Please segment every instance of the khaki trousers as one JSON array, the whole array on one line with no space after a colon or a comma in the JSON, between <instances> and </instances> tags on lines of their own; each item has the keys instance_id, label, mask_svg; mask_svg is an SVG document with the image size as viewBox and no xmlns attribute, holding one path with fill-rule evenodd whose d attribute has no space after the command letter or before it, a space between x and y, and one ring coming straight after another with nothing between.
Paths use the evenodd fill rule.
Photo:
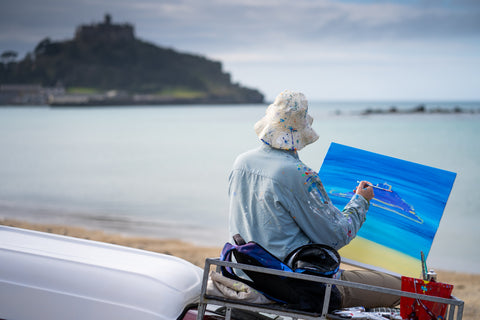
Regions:
<instances>
[{"instance_id":1,"label":"khaki trousers","mask_svg":"<svg viewBox=\"0 0 480 320\"><path fill-rule=\"evenodd\" d=\"M362 306L366 308L383 307L396 307L400 302L400 296L396 296L387 294L354 288L348 287L344 287L339 285L337 286L342 296L342 307L345 308L349 307ZM366 284L394 289L401 290L401 278L399 277L376 271L364 270L343 270L340 280Z\"/></svg>"}]
</instances>

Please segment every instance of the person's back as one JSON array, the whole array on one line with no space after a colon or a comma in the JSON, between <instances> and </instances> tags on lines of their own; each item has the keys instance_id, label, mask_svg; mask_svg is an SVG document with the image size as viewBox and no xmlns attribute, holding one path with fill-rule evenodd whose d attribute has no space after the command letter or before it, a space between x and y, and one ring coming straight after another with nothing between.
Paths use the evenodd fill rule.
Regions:
<instances>
[{"instance_id":1,"label":"person's back","mask_svg":"<svg viewBox=\"0 0 480 320\"><path fill-rule=\"evenodd\" d=\"M240 155L235 162L230 178L230 186L229 193L231 198L230 205L230 235L239 234L248 241L254 240L260 244L265 244L273 254L281 259L285 257L287 253L300 246L310 242L310 240L296 224L294 219L291 215L293 204L296 198L293 190L298 188L300 184L297 174L297 166L300 162L293 151L289 151L274 149L267 146L263 146L259 148Z\"/></svg>"}]
</instances>

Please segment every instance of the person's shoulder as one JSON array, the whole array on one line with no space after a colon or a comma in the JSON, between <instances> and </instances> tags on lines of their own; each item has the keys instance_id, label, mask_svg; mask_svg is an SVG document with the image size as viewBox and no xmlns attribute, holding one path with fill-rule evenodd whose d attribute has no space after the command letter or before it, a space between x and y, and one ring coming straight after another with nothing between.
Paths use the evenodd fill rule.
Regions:
<instances>
[{"instance_id":1,"label":"person's shoulder","mask_svg":"<svg viewBox=\"0 0 480 320\"><path fill-rule=\"evenodd\" d=\"M248 150L241 153L236 157L236 161L243 160L244 160L258 156L258 154L260 150L260 148L253 148L255 149Z\"/></svg>"},{"instance_id":2,"label":"person's shoulder","mask_svg":"<svg viewBox=\"0 0 480 320\"><path fill-rule=\"evenodd\" d=\"M256 148L241 153L237 156L234 162L234 168L244 167L244 166L256 161L255 160L260 156L258 154L260 150L260 148Z\"/></svg>"}]
</instances>

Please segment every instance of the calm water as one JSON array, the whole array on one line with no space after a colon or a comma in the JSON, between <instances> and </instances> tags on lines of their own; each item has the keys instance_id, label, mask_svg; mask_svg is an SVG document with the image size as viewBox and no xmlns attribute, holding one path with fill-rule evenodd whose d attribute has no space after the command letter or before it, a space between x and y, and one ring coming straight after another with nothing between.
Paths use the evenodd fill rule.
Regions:
<instances>
[{"instance_id":1,"label":"calm water","mask_svg":"<svg viewBox=\"0 0 480 320\"><path fill-rule=\"evenodd\" d=\"M252 126L264 113L265 105L243 106L142 107L77 109L73 108L0 108L0 218L16 218L37 222L73 224L123 233L182 239L220 247L227 239L227 177L237 153L259 146ZM480 114L421 115L416 114L360 116L356 112L371 107L389 108L392 103L310 103L310 113L316 118L313 125L321 139L300 152L301 159L311 167L318 171L331 141L451 171L458 174L428 260L430 267L480 273L480 234L478 230L480 199L477 185L480 180ZM426 107L460 107L479 109L480 103L434 103ZM398 109L415 107L417 103L396 103Z\"/></svg>"}]
</instances>

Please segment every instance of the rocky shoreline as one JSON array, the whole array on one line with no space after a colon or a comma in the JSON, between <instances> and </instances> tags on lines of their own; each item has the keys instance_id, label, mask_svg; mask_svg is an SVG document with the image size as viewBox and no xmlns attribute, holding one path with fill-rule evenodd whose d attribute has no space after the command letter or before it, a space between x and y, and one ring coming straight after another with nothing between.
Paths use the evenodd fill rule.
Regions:
<instances>
[{"instance_id":1,"label":"rocky shoreline","mask_svg":"<svg viewBox=\"0 0 480 320\"><path fill-rule=\"evenodd\" d=\"M431 108L427 108L423 103L417 106L409 109L401 109L396 106L391 106L385 109L375 108L368 108L364 110L359 114L364 115L389 114L473 114L480 113L480 109L469 109L463 108L459 106L455 106L451 108L435 107Z\"/></svg>"}]
</instances>

